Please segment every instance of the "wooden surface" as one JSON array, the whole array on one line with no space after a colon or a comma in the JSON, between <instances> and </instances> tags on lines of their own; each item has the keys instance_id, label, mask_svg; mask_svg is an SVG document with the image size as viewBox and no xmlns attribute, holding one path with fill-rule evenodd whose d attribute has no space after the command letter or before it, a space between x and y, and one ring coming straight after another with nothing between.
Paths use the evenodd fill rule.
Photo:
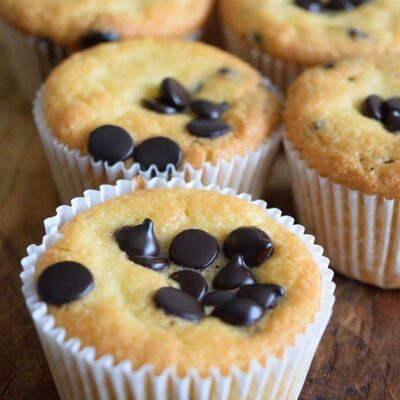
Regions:
<instances>
[{"instance_id":1,"label":"wooden surface","mask_svg":"<svg viewBox=\"0 0 400 400\"><path fill-rule=\"evenodd\" d=\"M52 400L58 397L32 324L24 304L20 288L20 258L25 255L25 248L28 244L39 241L44 233L42 220L53 215L59 201L49 173L48 167L31 119L30 106L20 96L5 60L4 50L0 48L0 274L0 400ZM395 400L400 399L400 291L386 292L336 276L335 280L337 284L335 311L315 358L301 396L301 400L335 400L350 399ZM279 206L285 213L293 214L293 206L285 167L281 160L277 165L271 189L267 199L271 206Z\"/></svg>"}]
</instances>

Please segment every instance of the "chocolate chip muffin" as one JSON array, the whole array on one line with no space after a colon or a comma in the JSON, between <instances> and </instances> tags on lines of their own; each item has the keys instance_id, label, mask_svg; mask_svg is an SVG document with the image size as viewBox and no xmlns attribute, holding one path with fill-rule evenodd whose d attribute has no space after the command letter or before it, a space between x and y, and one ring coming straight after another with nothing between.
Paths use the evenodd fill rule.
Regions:
<instances>
[{"instance_id":1,"label":"chocolate chip muffin","mask_svg":"<svg viewBox=\"0 0 400 400\"><path fill-rule=\"evenodd\" d=\"M295 177L294 188L302 221L318 238L325 246L336 268L345 274L360 280L386 287L400 287L400 277L397 267L398 239L397 214L399 210L400 186L400 99L400 79L397 72L400 66L400 56L387 56L379 58L347 60L311 69L303 73L290 88L285 116L288 140L287 147Z\"/></svg>"},{"instance_id":2,"label":"chocolate chip muffin","mask_svg":"<svg viewBox=\"0 0 400 400\"><path fill-rule=\"evenodd\" d=\"M159 176L186 176L188 180L200 180L204 183L218 183L223 186L232 186L238 190L259 193L264 187L265 177L279 142L279 135L274 134L280 120L280 102L270 86L254 69L235 57L205 44L170 40L138 39L112 44L101 45L72 56L53 71L37 99L35 109L36 121L54 170L61 192L69 192L63 197L66 201L86 189L106 182L113 183L118 178L141 174L149 178L155 174ZM61 183L57 176L63 176L67 167L69 174ZM78 191L75 185L78 181L80 186Z\"/></svg>"},{"instance_id":3,"label":"chocolate chip muffin","mask_svg":"<svg viewBox=\"0 0 400 400\"><path fill-rule=\"evenodd\" d=\"M303 68L322 63L327 63L347 57L360 56L368 56L397 53L400 49L400 2L387 0L250 0L222 0L220 9L229 49L250 61L268 75L284 90L292 80Z\"/></svg>"},{"instance_id":4,"label":"chocolate chip muffin","mask_svg":"<svg viewBox=\"0 0 400 400\"><path fill-rule=\"evenodd\" d=\"M69 53L101 43L140 37L192 38L198 36L210 13L213 5L213 0L171 0L167 2L162 0L109 0L100 2L91 0L77 0L68 2L57 0L37 0L33 6L31 0L0 0L0 15L5 26L5 35L15 59L14 67L20 74L26 92L35 90L44 79L49 71Z\"/></svg>"},{"instance_id":5,"label":"chocolate chip muffin","mask_svg":"<svg viewBox=\"0 0 400 400\"><path fill-rule=\"evenodd\" d=\"M327 267L328 262L290 218L283 218L275 211L266 211L263 204L208 190L187 189L183 182L168 183L159 179L146 183L143 189L129 193L133 182L121 181L117 187L107 187L107 196L110 200L89 209L85 206L73 211L67 207L58 209L61 213L46 224L55 237L45 239L48 244L36 263L32 288L55 321L55 326L66 330L66 339L79 338L83 353L88 345L96 351L96 360L112 356L115 363L130 361L136 371L152 370L172 385L157 393L173 399L170 391L182 386L189 379L193 392L202 398L217 398L224 386L227 398L236 398L243 388L234 372L236 367L249 382L246 399L263 394L272 399L297 398L316 347L329 317L333 301L331 275ZM86 386L98 385L83 375L72 383L80 394ZM96 204L102 195L91 190L84 201L75 199L74 204ZM214 382L207 397L204 393L205 388L195 384L195 376ZM267 370L272 371L266 380L259 379ZM118 371L117 367L110 379L114 385ZM135 387L146 381L146 371ZM278 357L271 365L270 356ZM147 391L141 398L151 398ZM188 393L183 399L194 398Z\"/></svg>"}]
</instances>

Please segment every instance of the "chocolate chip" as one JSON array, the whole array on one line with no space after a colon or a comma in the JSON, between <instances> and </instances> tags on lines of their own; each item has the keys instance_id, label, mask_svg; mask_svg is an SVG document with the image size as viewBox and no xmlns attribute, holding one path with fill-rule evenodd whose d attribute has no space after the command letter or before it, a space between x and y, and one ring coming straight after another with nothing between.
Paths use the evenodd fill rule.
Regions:
<instances>
[{"instance_id":1,"label":"chocolate chip","mask_svg":"<svg viewBox=\"0 0 400 400\"><path fill-rule=\"evenodd\" d=\"M400 97L391 98L383 103L382 107L383 121L387 130L393 132L400 131Z\"/></svg>"},{"instance_id":2,"label":"chocolate chip","mask_svg":"<svg viewBox=\"0 0 400 400\"><path fill-rule=\"evenodd\" d=\"M121 250L127 253L129 257L138 256L147 256L156 257L159 255L160 249L154 230L153 222L149 219L145 219L142 224L125 226L117 230L114 234L116 240Z\"/></svg>"},{"instance_id":3,"label":"chocolate chip","mask_svg":"<svg viewBox=\"0 0 400 400\"><path fill-rule=\"evenodd\" d=\"M214 278L213 283L213 287L219 289L226 290L230 290L238 288L247 285L251 285L255 283L255 278L253 274L246 266L243 260L243 255L235 255L227 264L224 268L220 270Z\"/></svg>"},{"instance_id":4,"label":"chocolate chip","mask_svg":"<svg viewBox=\"0 0 400 400\"><path fill-rule=\"evenodd\" d=\"M204 317L204 308L193 296L181 290L169 287L165 287L158 290L155 295L155 304L167 314L173 315L188 320L195 322Z\"/></svg>"},{"instance_id":5,"label":"chocolate chip","mask_svg":"<svg viewBox=\"0 0 400 400\"><path fill-rule=\"evenodd\" d=\"M200 229L187 229L178 234L173 240L170 246L169 251L170 257L177 265L184 266L195 269L202 269L207 267L214 261L218 254L219 250L218 244L216 239Z\"/></svg>"},{"instance_id":6,"label":"chocolate chip","mask_svg":"<svg viewBox=\"0 0 400 400\"><path fill-rule=\"evenodd\" d=\"M369 34L368 34L365 32L355 28L349 28L347 31L349 36L353 39L365 39L369 38Z\"/></svg>"},{"instance_id":7,"label":"chocolate chip","mask_svg":"<svg viewBox=\"0 0 400 400\"><path fill-rule=\"evenodd\" d=\"M230 233L226 239L224 245L224 251L228 258L232 258L234 255L239 254L243 255L244 261L246 265L251 267L260 265L263 262L268 258L272 256L274 248L271 238L263 231L255 227L239 227Z\"/></svg>"},{"instance_id":8,"label":"chocolate chip","mask_svg":"<svg viewBox=\"0 0 400 400\"><path fill-rule=\"evenodd\" d=\"M82 48L88 48L96 45L102 43L119 41L121 37L117 34L113 32L109 31L90 31L85 34L81 37L80 42Z\"/></svg>"},{"instance_id":9,"label":"chocolate chip","mask_svg":"<svg viewBox=\"0 0 400 400\"><path fill-rule=\"evenodd\" d=\"M160 271L164 269L168 266L169 262L168 259L160 257L146 256L137 256L131 255L133 256L128 256L130 260L142 266L156 271Z\"/></svg>"},{"instance_id":10,"label":"chocolate chip","mask_svg":"<svg viewBox=\"0 0 400 400\"><path fill-rule=\"evenodd\" d=\"M126 130L120 127L113 125L104 125L97 128L90 133L88 144L88 150L95 160L100 160L108 163L112 165L119 161L123 161L132 156L134 149L134 144L133 140Z\"/></svg>"},{"instance_id":11,"label":"chocolate chip","mask_svg":"<svg viewBox=\"0 0 400 400\"><path fill-rule=\"evenodd\" d=\"M332 69L334 68L336 64L333 62L328 63L324 64L324 68L328 69Z\"/></svg>"},{"instance_id":12,"label":"chocolate chip","mask_svg":"<svg viewBox=\"0 0 400 400\"><path fill-rule=\"evenodd\" d=\"M382 119L382 107L383 103L382 98L376 95L372 95L367 97L363 105L363 109L362 110L364 115L370 118L372 118L381 121Z\"/></svg>"},{"instance_id":13,"label":"chocolate chip","mask_svg":"<svg viewBox=\"0 0 400 400\"><path fill-rule=\"evenodd\" d=\"M221 290L215 290L210 292L209 292L204 296L203 301L203 305L216 307L221 305L225 302L230 300L234 298L235 296L232 292Z\"/></svg>"},{"instance_id":14,"label":"chocolate chip","mask_svg":"<svg viewBox=\"0 0 400 400\"><path fill-rule=\"evenodd\" d=\"M198 99L191 102L191 108L200 118L216 120L220 118L221 114L229 108L229 103L217 103L202 99Z\"/></svg>"},{"instance_id":15,"label":"chocolate chip","mask_svg":"<svg viewBox=\"0 0 400 400\"><path fill-rule=\"evenodd\" d=\"M238 292L238 297L242 298L246 298L255 301L266 309L275 308L277 303L277 298L284 296L285 292L281 286L272 284L252 284L254 285L243 286Z\"/></svg>"},{"instance_id":16,"label":"chocolate chip","mask_svg":"<svg viewBox=\"0 0 400 400\"><path fill-rule=\"evenodd\" d=\"M257 43L260 44L261 44L263 40L261 34L258 32L253 32L251 35L252 40Z\"/></svg>"},{"instance_id":17,"label":"chocolate chip","mask_svg":"<svg viewBox=\"0 0 400 400\"><path fill-rule=\"evenodd\" d=\"M200 137L207 138L216 138L224 135L231 131L231 127L222 121L220 120L195 119L190 122L187 126L188 131L193 135Z\"/></svg>"},{"instance_id":18,"label":"chocolate chip","mask_svg":"<svg viewBox=\"0 0 400 400\"><path fill-rule=\"evenodd\" d=\"M37 288L40 298L47 303L58 306L78 300L88 295L94 289L94 279L91 273L86 267L79 263L71 261L66 261L62 262L59 262L50 266L43 271L39 277L37 284Z\"/></svg>"},{"instance_id":19,"label":"chocolate chip","mask_svg":"<svg viewBox=\"0 0 400 400\"><path fill-rule=\"evenodd\" d=\"M310 12L317 13L322 11L322 5L319 0L296 0L295 3L298 6Z\"/></svg>"},{"instance_id":20,"label":"chocolate chip","mask_svg":"<svg viewBox=\"0 0 400 400\"><path fill-rule=\"evenodd\" d=\"M225 75L232 74L236 72L237 71L230 67L222 67L217 70L217 72L220 74Z\"/></svg>"},{"instance_id":21,"label":"chocolate chip","mask_svg":"<svg viewBox=\"0 0 400 400\"><path fill-rule=\"evenodd\" d=\"M201 300L207 291L208 287L207 283L203 276L198 273L194 271L188 270L184 270L173 273L169 277L179 283L180 289L190 294L197 299Z\"/></svg>"},{"instance_id":22,"label":"chocolate chip","mask_svg":"<svg viewBox=\"0 0 400 400\"><path fill-rule=\"evenodd\" d=\"M344 10L351 10L354 8L354 4L351 1L347 0L330 0L325 6L327 10L339 11Z\"/></svg>"},{"instance_id":23,"label":"chocolate chip","mask_svg":"<svg viewBox=\"0 0 400 400\"><path fill-rule=\"evenodd\" d=\"M165 137L153 137L142 142L136 149L134 153L135 161L139 163L142 169L147 169L154 165L157 167L158 171L162 172L166 171L168 164L178 168L182 161L182 152L177 143L170 139Z\"/></svg>"},{"instance_id":24,"label":"chocolate chip","mask_svg":"<svg viewBox=\"0 0 400 400\"><path fill-rule=\"evenodd\" d=\"M172 78L167 78L162 81L161 87L161 98L162 102L169 104L178 109L183 109L189 106L191 101L191 97L187 90L176 80Z\"/></svg>"},{"instance_id":25,"label":"chocolate chip","mask_svg":"<svg viewBox=\"0 0 400 400\"><path fill-rule=\"evenodd\" d=\"M233 298L233 299L223 303L223 304L215 308L211 315L219 319L228 324L238 326L248 326L253 324L257 322L264 314L265 310L257 303L251 300L243 298Z\"/></svg>"},{"instance_id":26,"label":"chocolate chip","mask_svg":"<svg viewBox=\"0 0 400 400\"><path fill-rule=\"evenodd\" d=\"M165 104L159 101L150 99L143 99L141 103L143 107L149 110L157 113L170 115L178 113L177 109L167 104Z\"/></svg>"}]
</instances>

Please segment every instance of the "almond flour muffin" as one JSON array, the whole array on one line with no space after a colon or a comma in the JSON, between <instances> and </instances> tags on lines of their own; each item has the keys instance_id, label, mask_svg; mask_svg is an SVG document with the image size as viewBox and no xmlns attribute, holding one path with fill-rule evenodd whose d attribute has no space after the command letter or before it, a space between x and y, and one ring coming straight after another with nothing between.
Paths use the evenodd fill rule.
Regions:
<instances>
[{"instance_id":1,"label":"almond flour muffin","mask_svg":"<svg viewBox=\"0 0 400 400\"><path fill-rule=\"evenodd\" d=\"M318 238L324 245L336 269L353 278L384 287L400 287L400 274L398 268L399 241L398 222L400 191L400 78L397 72L400 66L400 56L387 56L379 58L346 60L323 67L317 67L304 72L290 88L285 116L287 131L287 148L294 175L294 188L301 220Z\"/></svg>"},{"instance_id":2,"label":"almond flour muffin","mask_svg":"<svg viewBox=\"0 0 400 400\"><path fill-rule=\"evenodd\" d=\"M130 398L132 390L144 387L140 398L174 398L179 390L182 399L197 398L214 399L224 395L230 399L247 398L294 399L298 396L314 353L331 312L333 301L332 275L327 268L328 261L292 221L262 207L264 203L255 203L209 190L187 189L183 182L166 183L158 179L145 184L145 188L130 193L132 182L120 181L119 186L106 189L109 200L91 208L82 204L99 203L99 192L88 192L86 200L74 200L81 210L63 208L58 216L46 224L54 237L44 239L48 244L35 261L35 277L30 273L31 289L36 293L57 327L63 328L72 349L74 338L79 339L83 350L74 349L76 356L83 354L71 379L65 375L65 366L58 363L58 378L67 385L59 391L69 399L73 390L75 398L91 398L88 388L107 399L115 396L121 367L112 366L107 380L111 383L104 391L98 388L105 382L88 379L91 373L84 364L85 346L94 348L97 360L112 356L115 364L131 362L122 383ZM42 317L34 319L45 348L51 344L54 353L49 359L50 366L63 346L61 342L52 345L51 332L42 333ZM25 279L24 292L29 299L29 284ZM92 365L100 376L99 360ZM25 271L30 272L29 260L24 260ZM242 371L240 380L233 366ZM127 389L131 378L135 388Z\"/></svg>"},{"instance_id":3,"label":"almond flour muffin","mask_svg":"<svg viewBox=\"0 0 400 400\"><path fill-rule=\"evenodd\" d=\"M143 175L184 176L188 179L234 187L239 190L258 194L264 187L265 176L279 143L279 137L274 133L280 121L280 102L267 82L251 67L235 57L205 44L169 40L139 39L135 40L102 45L74 55L54 70L36 99L35 114L36 122L49 157L56 181L65 201L85 190L103 183L114 183L117 178Z\"/></svg>"},{"instance_id":4,"label":"almond flour muffin","mask_svg":"<svg viewBox=\"0 0 400 400\"><path fill-rule=\"evenodd\" d=\"M360 56L368 56L397 53L400 49L400 3L396 1L386 0L222 0L220 10L225 30L228 48L251 62L269 76L283 90L302 69L320 63L327 63L347 57Z\"/></svg>"},{"instance_id":5,"label":"almond flour muffin","mask_svg":"<svg viewBox=\"0 0 400 400\"><path fill-rule=\"evenodd\" d=\"M197 37L212 10L213 0L108 0L104 1L90 0L76 0L67 2L59 0L37 0L33 6L31 0L0 0L0 15L5 26L5 37L15 58L14 70L21 76L23 88L32 95L51 69L67 55L73 51L91 46L99 43L139 37L161 37L174 38Z\"/></svg>"}]
</instances>

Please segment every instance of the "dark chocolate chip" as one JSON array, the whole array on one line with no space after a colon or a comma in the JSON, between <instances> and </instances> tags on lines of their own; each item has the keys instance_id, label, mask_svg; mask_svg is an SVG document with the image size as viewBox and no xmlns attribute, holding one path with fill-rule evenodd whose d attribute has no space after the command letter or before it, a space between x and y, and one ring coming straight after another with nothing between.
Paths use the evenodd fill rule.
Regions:
<instances>
[{"instance_id":1,"label":"dark chocolate chip","mask_svg":"<svg viewBox=\"0 0 400 400\"><path fill-rule=\"evenodd\" d=\"M154 230L153 222L149 219L145 219L142 224L125 226L117 230L114 235L121 250L126 252L130 257L139 256L145 256L156 257L159 255L160 249Z\"/></svg>"},{"instance_id":2,"label":"dark chocolate chip","mask_svg":"<svg viewBox=\"0 0 400 400\"><path fill-rule=\"evenodd\" d=\"M351 10L354 8L354 4L349 0L330 0L325 6L327 10L337 11L346 10Z\"/></svg>"},{"instance_id":3,"label":"dark chocolate chip","mask_svg":"<svg viewBox=\"0 0 400 400\"><path fill-rule=\"evenodd\" d=\"M332 69L334 68L336 64L333 62L328 63L324 64L324 68L328 69Z\"/></svg>"},{"instance_id":4,"label":"dark chocolate chip","mask_svg":"<svg viewBox=\"0 0 400 400\"><path fill-rule=\"evenodd\" d=\"M224 245L224 251L228 258L232 258L234 255L239 254L243 255L244 261L246 265L251 267L260 265L263 262L268 258L272 256L274 248L271 238L263 231L255 227L239 227L230 233L226 239Z\"/></svg>"},{"instance_id":5,"label":"dark chocolate chip","mask_svg":"<svg viewBox=\"0 0 400 400\"><path fill-rule=\"evenodd\" d=\"M134 153L134 160L139 163L142 169L147 169L154 165L161 172L166 171L168 165L172 165L178 168L182 161L182 152L177 143L170 139L165 137L153 137L142 142L136 149Z\"/></svg>"},{"instance_id":6,"label":"dark chocolate chip","mask_svg":"<svg viewBox=\"0 0 400 400\"><path fill-rule=\"evenodd\" d=\"M225 302L230 300L234 298L235 296L232 292L221 290L216 290L208 292L204 297L203 300L203 305L216 307L221 305Z\"/></svg>"},{"instance_id":7,"label":"dark chocolate chip","mask_svg":"<svg viewBox=\"0 0 400 400\"><path fill-rule=\"evenodd\" d=\"M200 118L216 120L220 118L221 114L229 108L229 103L217 103L202 99L198 99L191 102L191 108Z\"/></svg>"},{"instance_id":8,"label":"dark chocolate chip","mask_svg":"<svg viewBox=\"0 0 400 400\"><path fill-rule=\"evenodd\" d=\"M231 127L227 124L220 120L199 119L195 119L190 122L187 126L188 131L193 135L200 137L207 138L216 138L224 135L231 131Z\"/></svg>"},{"instance_id":9,"label":"dark chocolate chip","mask_svg":"<svg viewBox=\"0 0 400 400\"><path fill-rule=\"evenodd\" d=\"M400 131L400 97L391 98L383 103L382 107L383 121L387 130L393 132Z\"/></svg>"},{"instance_id":10,"label":"dark chocolate chip","mask_svg":"<svg viewBox=\"0 0 400 400\"><path fill-rule=\"evenodd\" d=\"M218 254L219 250L218 244L216 239L200 229L190 229L180 232L173 240L169 249L170 258L178 265L196 269L202 269L207 267L214 261Z\"/></svg>"},{"instance_id":11,"label":"dark chocolate chip","mask_svg":"<svg viewBox=\"0 0 400 400\"><path fill-rule=\"evenodd\" d=\"M234 68L228 67L222 67L217 70L217 71L219 74L226 75L236 73L236 70L232 69Z\"/></svg>"},{"instance_id":12,"label":"dark chocolate chip","mask_svg":"<svg viewBox=\"0 0 400 400\"><path fill-rule=\"evenodd\" d=\"M302 8L310 12L314 13L318 13L322 11L322 5L319 0L296 0L295 3L297 6Z\"/></svg>"},{"instance_id":13,"label":"dark chocolate chip","mask_svg":"<svg viewBox=\"0 0 400 400\"><path fill-rule=\"evenodd\" d=\"M248 326L253 324L257 322L264 314L265 310L257 303L251 300L243 298L233 298L233 299L223 303L223 304L215 308L211 315L219 319L228 324L238 326Z\"/></svg>"},{"instance_id":14,"label":"dark chocolate chip","mask_svg":"<svg viewBox=\"0 0 400 400\"><path fill-rule=\"evenodd\" d=\"M227 264L224 268L220 270L214 278L213 283L213 287L217 289L230 290L238 288L247 285L251 285L255 283L255 278L253 274L246 266L243 260L243 255L235 255Z\"/></svg>"},{"instance_id":15,"label":"dark chocolate chip","mask_svg":"<svg viewBox=\"0 0 400 400\"><path fill-rule=\"evenodd\" d=\"M142 266L156 271L160 271L164 269L168 266L169 262L167 258L148 256L128 256L130 260Z\"/></svg>"},{"instance_id":16,"label":"dark chocolate chip","mask_svg":"<svg viewBox=\"0 0 400 400\"><path fill-rule=\"evenodd\" d=\"M275 308L277 303L277 298L284 296L285 292L281 286L272 284L253 284L255 285L244 286L239 290L237 296L243 298L247 298L256 302L262 306L267 309Z\"/></svg>"},{"instance_id":17,"label":"dark chocolate chip","mask_svg":"<svg viewBox=\"0 0 400 400\"><path fill-rule=\"evenodd\" d=\"M134 144L133 140L126 130L120 127L113 125L104 125L97 128L90 133L88 144L88 150L95 160L99 160L107 162L111 165L119 161L123 161L132 156L134 149Z\"/></svg>"},{"instance_id":18,"label":"dark chocolate chip","mask_svg":"<svg viewBox=\"0 0 400 400\"><path fill-rule=\"evenodd\" d=\"M374 95L372 95L367 97L363 105L363 114L368 117L371 118L381 121L382 119L382 109L383 101L380 96Z\"/></svg>"},{"instance_id":19,"label":"dark chocolate chip","mask_svg":"<svg viewBox=\"0 0 400 400\"><path fill-rule=\"evenodd\" d=\"M162 102L169 104L178 109L183 109L189 106L191 101L191 97L188 91L176 80L172 78L167 78L162 81L161 87L161 97Z\"/></svg>"},{"instance_id":20,"label":"dark chocolate chip","mask_svg":"<svg viewBox=\"0 0 400 400\"><path fill-rule=\"evenodd\" d=\"M365 32L355 28L349 28L348 31L347 30L349 36L353 39L365 39L369 38L369 34Z\"/></svg>"},{"instance_id":21,"label":"dark chocolate chip","mask_svg":"<svg viewBox=\"0 0 400 400\"><path fill-rule=\"evenodd\" d=\"M261 34L258 32L253 32L251 35L252 40L257 43L260 44L264 41L263 40Z\"/></svg>"},{"instance_id":22,"label":"dark chocolate chip","mask_svg":"<svg viewBox=\"0 0 400 400\"><path fill-rule=\"evenodd\" d=\"M201 300L207 291L208 287L207 283L203 276L197 272L190 270L184 270L173 273L169 277L179 283L181 290L182 290L190 294L197 299Z\"/></svg>"},{"instance_id":23,"label":"dark chocolate chip","mask_svg":"<svg viewBox=\"0 0 400 400\"><path fill-rule=\"evenodd\" d=\"M155 304L166 313L172 315L195 322L204 317L204 308L193 296L181 290L169 287L165 287L158 290L155 295Z\"/></svg>"},{"instance_id":24,"label":"dark chocolate chip","mask_svg":"<svg viewBox=\"0 0 400 400\"><path fill-rule=\"evenodd\" d=\"M79 263L71 261L66 261L62 262L59 262L50 266L43 271L39 277L37 284L37 288L40 298L47 303L58 306L78 300L88 295L94 289L94 279L91 273L86 267Z\"/></svg>"},{"instance_id":25,"label":"dark chocolate chip","mask_svg":"<svg viewBox=\"0 0 400 400\"><path fill-rule=\"evenodd\" d=\"M165 104L159 101L150 99L143 99L141 103L143 107L149 110L157 113L170 115L178 113L177 109L167 104Z\"/></svg>"},{"instance_id":26,"label":"dark chocolate chip","mask_svg":"<svg viewBox=\"0 0 400 400\"><path fill-rule=\"evenodd\" d=\"M85 34L81 37L80 42L82 48L88 48L96 45L102 43L119 41L121 37L117 34L113 32L109 31L90 31Z\"/></svg>"},{"instance_id":27,"label":"dark chocolate chip","mask_svg":"<svg viewBox=\"0 0 400 400\"><path fill-rule=\"evenodd\" d=\"M383 110L384 112L399 111L400 113L400 97L393 97L384 102L383 106Z\"/></svg>"}]
</instances>

